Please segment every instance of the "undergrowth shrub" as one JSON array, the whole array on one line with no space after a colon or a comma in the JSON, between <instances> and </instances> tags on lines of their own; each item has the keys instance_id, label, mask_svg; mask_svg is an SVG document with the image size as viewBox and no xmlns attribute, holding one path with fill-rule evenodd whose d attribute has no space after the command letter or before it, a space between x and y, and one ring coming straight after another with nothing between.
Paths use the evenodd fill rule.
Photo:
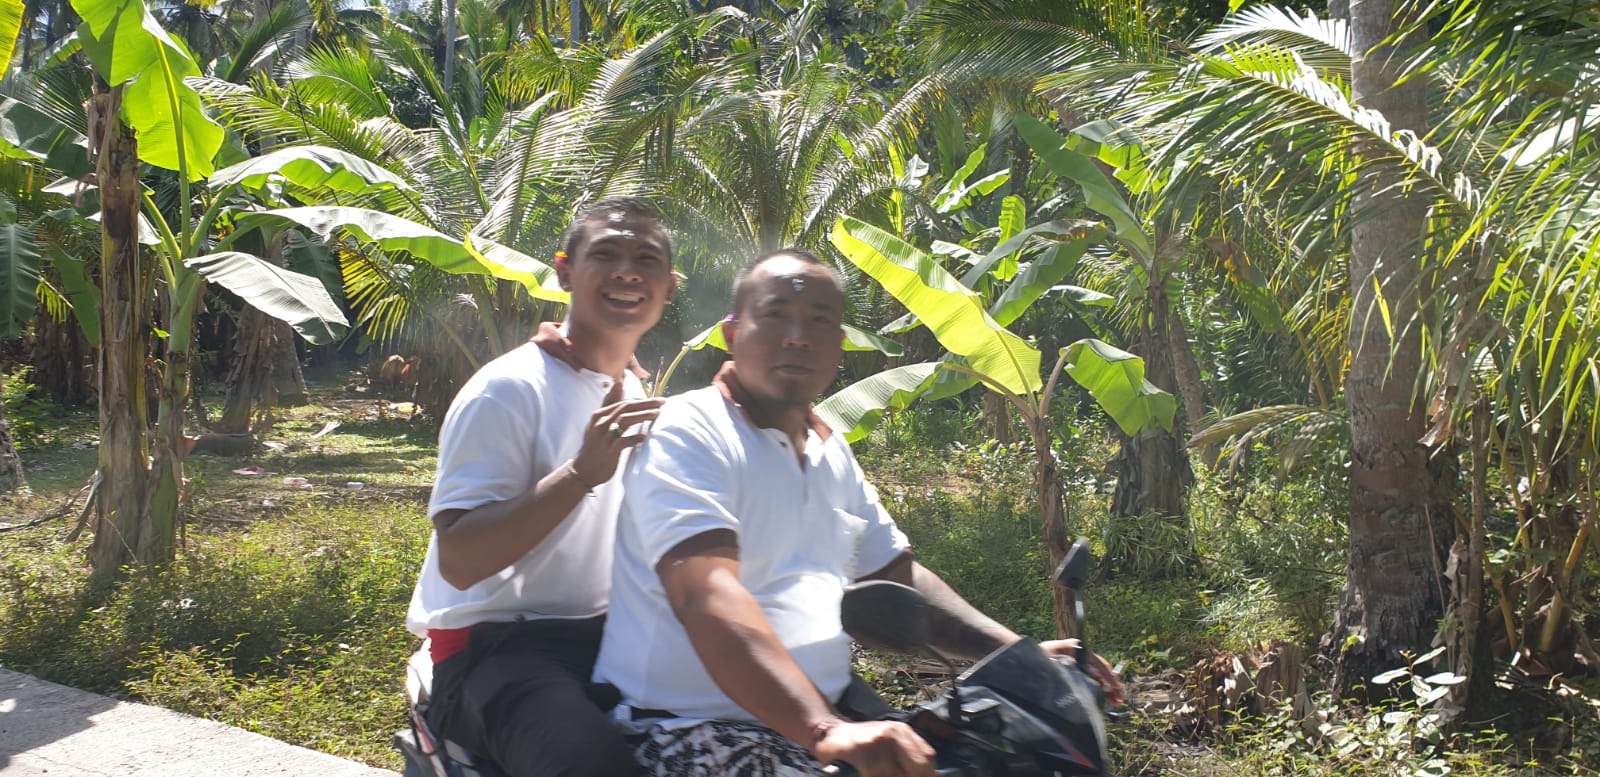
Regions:
<instances>
[{"instance_id":1,"label":"undergrowth shrub","mask_svg":"<svg viewBox=\"0 0 1600 777\"><path fill-rule=\"evenodd\" d=\"M1292 474L1283 471L1274 457L1255 456L1249 471L1230 477L1217 471L1197 479L1188 502L1208 589L1206 601L1208 629L1222 646L1239 650L1272 638L1289 638L1304 642L1318 638L1328 625L1332 605L1344 581L1348 484L1342 465L1302 466Z\"/></svg>"},{"instance_id":2,"label":"undergrowth shrub","mask_svg":"<svg viewBox=\"0 0 1600 777\"><path fill-rule=\"evenodd\" d=\"M1054 636L1050 593L1046 582L1048 559L1040 543L1029 500L978 499L976 494L959 494L939 487L880 489L880 497L912 543L919 561L935 572L977 608L1019 632L1045 638ZM1030 506L1026 512L1015 509L1019 502Z\"/></svg>"}]
</instances>

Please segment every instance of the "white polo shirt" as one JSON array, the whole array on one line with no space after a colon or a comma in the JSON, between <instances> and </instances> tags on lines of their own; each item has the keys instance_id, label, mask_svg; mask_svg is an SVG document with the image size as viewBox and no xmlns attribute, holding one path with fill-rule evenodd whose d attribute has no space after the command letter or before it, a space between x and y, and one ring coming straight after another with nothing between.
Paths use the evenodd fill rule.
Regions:
<instances>
[{"instance_id":1,"label":"white polo shirt","mask_svg":"<svg viewBox=\"0 0 1600 777\"><path fill-rule=\"evenodd\" d=\"M825 439L809 430L803 466L784 431L756 426L715 385L669 399L625 473L610 609L594 677L615 684L630 707L669 711L681 718L756 720L727 698L709 676L671 608L655 570L658 560L681 542L710 530L727 529L738 533L741 581L755 598L780 640L819 690L830 699L838 698L849 681L849 643L840 623L840 600L845 584L888 565L910 546L881 505L840 434Z\"/></svg>"},{"instance_id":2,"label":"white polo shirt","mask_svg":"<svg viewBox=\"0 0 1600 777\"><path fill-rule=\"evenodd\" d=\"M428 515L451 509L469 509L518 496L578 453L588 421L613 386L610 376L570 366L530 341L483 366L458 393L445 417L440 435L439 457ZM421 637L429 629L461 628L482 622L551 618L583 618L602 614L607 606L616 518L621 498L620 477L594 488L543 541L508 567L462 591L439 575L438 536L434 531L407 613L407 627ZM638 379L625 372L623 397L638 398L646 396Z\"/></svg>"}]
</instances>

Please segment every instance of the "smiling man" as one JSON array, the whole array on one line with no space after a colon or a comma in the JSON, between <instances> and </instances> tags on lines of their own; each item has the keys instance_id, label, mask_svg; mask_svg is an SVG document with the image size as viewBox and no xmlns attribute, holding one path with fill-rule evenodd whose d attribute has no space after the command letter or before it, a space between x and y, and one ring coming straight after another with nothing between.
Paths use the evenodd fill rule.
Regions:
<instances>
[{"instance_id":1,"label":"smiling man","mask_svg":"<svg viewBox=\"0 0 1600 777\"><path fill-rule=\"evenodd\" d=\"M843 586L860 578L885 578L917 587L933 606L934 648L953 656L977 658L1020 637L974 609L911 557L909 543L884 510L845 442L815 415L811 403L836 376L842 353L844 296L838 272L808 252L790 249L761 257L740 273L735 289L735 313L722 327L731 357L711 387L670 399L627 471L614 574L612 607L595 673L624 694L612 717L635 739L635 755L648 773L668 777L718 777L729 774L806 775L839 760L867 775L930 775L932 750L915 732L900 722L854 721L838 704L850 681L850 649L839 619ZM1066 652L1076 644L1044 643L1049 652ZM1096 671L1120 694L1103 662Z\"/></svg>"},{"instance_id":2,"label":"smiling man","mask_svg":"<svg viewBox=\"0 0 1600 777\"><path fill-rule=\"evenodd\" d=\"M608 601L612 547L622 486L614 476L623 453L644 439L635 430L656 417L662 400L646 398L631 355L641 335L657 322L674 292L670 239L655 210L640 200L608 199L584 209L568 229L555 263L560 282L572 295L564 325L544 324L532 341L488 363L461 388L441 428L437 473L428 510L435 528L407 616L410 629L429 638L435 668L429 719L436 732L488 758L516 777L552 775L627 775L636 771L627 747L585 693Z\"/></svg>"}]
</instances>

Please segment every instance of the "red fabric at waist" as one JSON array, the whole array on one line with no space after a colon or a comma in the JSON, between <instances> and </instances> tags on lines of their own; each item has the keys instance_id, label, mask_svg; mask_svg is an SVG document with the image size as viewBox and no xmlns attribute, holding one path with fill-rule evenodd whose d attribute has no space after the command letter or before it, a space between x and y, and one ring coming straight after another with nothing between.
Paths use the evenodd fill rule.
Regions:
<instances>
[{"instance_id":1,"label":"red fabric at waist","mask_svg":"<svg viewBox=\"0 0 1600 777\"><path fill-rule=\"evenodd\" d=\"M427 632L430 647L429 651L432 662L436 665L449 656L466 648L470 628L464 628L437 629L429 628Z\"/></svg>"}]
</instances>

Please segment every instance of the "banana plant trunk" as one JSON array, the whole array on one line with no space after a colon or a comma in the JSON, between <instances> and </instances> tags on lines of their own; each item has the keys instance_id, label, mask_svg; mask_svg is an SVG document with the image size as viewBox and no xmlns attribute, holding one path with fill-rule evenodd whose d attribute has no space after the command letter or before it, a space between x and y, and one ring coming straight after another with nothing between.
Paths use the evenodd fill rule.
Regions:
<instances>
[{"instance_id":1,"label":"banana plant trunk","mask_svg":"<svg viewBox=\"0 0 1600 777\"><path fill-rule=\"evenodd\" d=\"M135 559L141 566L158 565L171 561L175 553L178 528L183 521L183 459L189 448L184 431L189 396L191 362L194 344L194 318L204 290L204 280L195 272L182 267L181 260L175 259L176 287L168 293L166 353L163 363L154 460L155 477L153 486L148 530L135 550Z\"/></svg>"},{"instance_id":2,"label":"banana plant trunk","mask_svg":"<svg viewBox=\"0 0 1600 777\"><path fill-rule=\"evenodd\" d=\"M1450 547L1454 533L1449 511L1435 507L1435 484L1427 466L1424 412L1413 396L1413 382L1422 369L1419 324L1420 240L1426 229L1428 201L1402 193L1398 181L1386 180L1369 165L1358 173L1354 212L1364 214L1353 228L1349 271L1352 303L1349 337L1351 359L1345 382L1351 441L1349 540L1346 582L1327 644L1336 657L1334 685L1341 697L1351 697L1377 673L1407 664L1406 655L1427 651L1445 609L1442 550ZM1395 0L1353 0L1349 3L1354 98L1361 106L1381 112L1394 127L1426 136L1426 96L1424 78L1399 79L1407 49L1416 44L1415 34L1390 44L1391 38L1414 21Z\"/></svg>"},{"instance_id":3,"label":"banana plant trunk","mask_svg":"<svg viewBox=\"0 0 1600 777\"><path fill-rule=\"evenodd\" d=\"M96 169L102 211L101 290L100 318L102 343L100 352L98 473L102 481L95 497L94 539L89 553L96 577L114 576L123 565L133 560L135 548L145 546L150 485L149 442L146 397L146 362L150 334L149 295L137 237L140 190L136 141L133 132L119 117L121 90L98 83L88 108L91 126L98 129L92 141L97 151Z\"/></svg>"},{"instance_id":4,"label":"banana plant trunk","mask_svg":"<svg viewBox=\"0 0 1600 777\"><path fill-rule=\"evenodd\" d=\"M1069 538L1066 524L1064 492L1052 449L1052 439L1046 416L1031 420L1035 452L1036 500L1040 514L1041 525L1050 565L1048 572L1052 574L1059 567L1069 548ZM1072 613L1076 605L1073 596L1052 581L1050 586L1056 638L1080 638Z\"/></svg>"},{"instance_id":5,"label":"banana plant trunk","mask_svg":"<svg viewBox=\"0 0 1600 777\"><path fill-rule=\"evenodd\" d=\"M16 450L10 430L10 425L5 416L3 397L0 400L0 495L26 487L26 482L21 462Z\"/></svg>"}]
</instances>

